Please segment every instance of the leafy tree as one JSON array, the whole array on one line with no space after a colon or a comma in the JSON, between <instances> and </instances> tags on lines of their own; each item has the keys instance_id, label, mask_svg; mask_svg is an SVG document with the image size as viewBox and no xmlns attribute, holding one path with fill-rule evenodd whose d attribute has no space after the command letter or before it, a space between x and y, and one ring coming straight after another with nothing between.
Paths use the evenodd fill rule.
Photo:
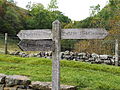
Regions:
<instances>
[{"instance_id":1,"label":"leafy tree","mask_svg":"<svg viewBox=\"0 0 120 90\"><path fill-rule=\"evenodd\" d=\"M39 3L35 4L33 4L31 8L30 14L33 16L36 16L37 14L45 9L43 4Z\"/></svg>"},{"instance_id":2,"label":"leafy tree","mask_svg":"<svg viewBox=\"0 0 120 90\"><path fill-rule=\"evenodd\" d=\"M29 10L30 12L31 8L31 1L27 3L29 4L26 5L27 10Z\"/></svg>"},{"instance_id":3,"label":"leafy tree","mask_svg":"<svg viewBox=\"0 0 120 90\"><path fill-rule=\"evenodd\" d=\"M24 27L21 25L21 20L20 20L21 17L19 16L19 14L17 14L17 12L13 8L9 8L8 6L6 13L5 13L4 20L6 20L6 23L9 23L9 24L12 28L8 30L14 30L15 33L12 34L16 34L18 32L18 30L22 29ZM7 24L8 25L8 24ZM4 28L5 28L5 27Z\"/></svg>"},{"instance_id":4,"label":"leafy tree","mask_svg":"<svg viewBox=\"0 0 120 90\"><path fill-rule=\"evenodd\" d=\"M91 6L90 9L90 16L93 16L97 14L100 10L100 5L99 4L95 6Z\"/></svg>"},{"instance_id":5,"label":"leafy tree","mask_svg":"<svg viewBox=\"0 0 120 90\"><path fill-rule=\"evenodd\" d=\"M7 1L14 4L17 3L13 0L9 0Z\"/></svg>"},{"instance_id":6,"label":"leafy tree","mask_svg":"<svg viewBox=\"0 0 120 90\"><path fill-rule=\"evenodd\" d=\"M62 21L62 25L63 27L71 21L71 19L70 19L66 16L63 15L62 12L58 11L59 10L54 11L50 11L46 9L45 9L43 5L39 3L40 4L33 4L31 8L30 13L32 17L33 18L29 21L34 23L36 23L32 25L35 25L34 28L52 28L51 25L52 27L52 22L56 20L57 18L61 23ZM32 20L34 21L31 21Z\"/></svg>"},{"instance_id":7,"label":"leafy tree","mask_svg":"<svg viewBox=\"0 0 120 90\"><path fill-rule=\"evenodd\" d=\"M53 11L57 10L58 8L57 4L57 0L51 0L49 4L48 5L48 10Z\"/></svg>"}]
</instances>

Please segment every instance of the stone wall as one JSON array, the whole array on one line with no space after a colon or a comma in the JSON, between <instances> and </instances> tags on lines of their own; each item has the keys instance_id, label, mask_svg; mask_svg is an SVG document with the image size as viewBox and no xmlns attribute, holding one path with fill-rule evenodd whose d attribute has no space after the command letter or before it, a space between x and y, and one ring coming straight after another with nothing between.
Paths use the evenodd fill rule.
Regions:
<instances>
[{"instance_id":1,"label":"stone wall","mask_svg":"<svg viewBox=\"0 0 120 90\"><path fill-rule=\"evenodd\" d=\"M65 51L66 52L61 52L61 59L64 60L70 60L79 61L93 63L100 64L104 64L115 65L115 56L111 55L100 55L95 53L89 54L91 53L86 53L82 52L84 53L79 53L75 52ZM10 53L10 55L16 55L22 57L32 57L47 58L52 58L52 52L41 52L34 54L27 54L24 52L17 51L15 52ZM120 66L120 61L119 63ZM119 59L120 60L120 56Z\"/></svg>"},{"instance_id":2,"label":"stone wall","mask_svg":"<svg viewBox=\"0 0 120 90\"><path fill-rule=\"evenodd\" d=\"M52 86L51 82L45 82L35 81L31 81L28 77L24 76L16 75L10 75L0 74L0 90L51 90ZM61 85L61 89L59 90L77 90L75 86Z\"/></svg>"}]
</instances>

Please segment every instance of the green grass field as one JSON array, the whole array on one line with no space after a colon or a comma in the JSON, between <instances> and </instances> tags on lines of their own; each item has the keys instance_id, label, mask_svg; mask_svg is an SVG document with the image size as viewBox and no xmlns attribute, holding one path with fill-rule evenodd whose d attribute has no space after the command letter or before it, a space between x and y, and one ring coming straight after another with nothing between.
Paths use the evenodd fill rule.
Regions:
<instances>
[{"instance_id":1,"label":"green grass field","mask_svg":"<svg viewBox=\"0 0 120 90\"><path fill-rule=\"evenodd\" d=\"M61 76L60 81L61 79L61 84L72 85L74 85L78 87L78 90L120 90L120 69L119 67L104 65L91 64L80 62L74 61L70 61L62 60L61 63ZM14 56L6 55L1 54L0 57L0 73L3 73L9 75L24 75L30 77L31 80L36 81L41 81L50 82L51 80L52 74L51 76L52 69L51 71L52 65L52 64L51 60L43 58L23 58Z\"/></svg>"}]
</instances>

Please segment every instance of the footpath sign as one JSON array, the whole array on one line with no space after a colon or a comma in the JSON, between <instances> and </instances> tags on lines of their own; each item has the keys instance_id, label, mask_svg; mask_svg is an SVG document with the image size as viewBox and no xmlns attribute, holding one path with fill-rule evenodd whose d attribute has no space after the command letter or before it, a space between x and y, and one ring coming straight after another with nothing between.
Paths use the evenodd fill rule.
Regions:
<instances>
[{"instance_id":1,"label":"footpath sign","mask_svg":"<svg viewBox=\"0 0 120 90\"><path fill-rule=\"evenodd\" d=\"M22 30L18 33L17 37L18 36L22 41L18 44L21 49L25 51L47 51L52 50L52 90L60 90L60 59L61 45L60 40L63 39L104 39L108 34L108 32L104 29L97 28L83 29L61 29L61 25L59 21L57 20L53 22L52 26L52 30L48 29L42 30L44 29L40 30Z\"/></svg>"},{"instance_id":2,"label":"footpath sign","mask_svg":"<svg viewBox=\"0 0 120 90\"><path fill-rule=\"evenodd\" d=\"M83 29L62 29L61 35L61 39L104 39L108 34L108 33L105 29L99 28L85 28Z\"/></svg>"},{"instance_id":3,"label":"footpath sign","mask_svg":"<svg viewBox=\"0 0 120 90\"><path fill-rule=\"evenodd\" d=\"M18 44L21 49L21 50L26 51L52 51L52 47L53 43L52 40L23 40L18 43L20 44Z\"/></svg>"},{"instance_id":4,"label":"footpath sign","mask_svg":"<svg viewBox=\"0 0 120 90\"><path fill-rule=\"evenodd\" d=\"M17 35L21 40L24 39L30 39L34 40L39 39L51 39L52 37L52 35L50 34L52 34L50 29L41 29L37 30L21 30Z\"/></svg>"}]
</instances>

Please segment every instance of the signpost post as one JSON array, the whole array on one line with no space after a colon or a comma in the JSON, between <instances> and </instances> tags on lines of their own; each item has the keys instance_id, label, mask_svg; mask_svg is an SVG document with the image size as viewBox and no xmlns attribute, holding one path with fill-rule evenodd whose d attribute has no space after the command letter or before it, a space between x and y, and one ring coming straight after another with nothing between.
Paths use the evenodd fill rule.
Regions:
<instances>
[{"instance_id":1,"label":"signpost post","mask_svg":"<svg viewBox=\"0 0 120 90\"><path fill-rule=\"evenodd\" d=\"M52 57L52 90L60 90L60 59L61 55L60 57L61 47L61 42L60 44L61 36L61 31L60 22L57 20L53 22L52 26L52 30L53 40L55 44L53 48Z\"/></svg>"},{"instance_id":2,"label":"signpost post","mask_svg":"<svg viewBox=\"0 0 120 90\"><path fill-rule=\"evenodd\" d=\"M25 51L47 51L52 50L52 90L60 90L60 59L61 45L60 40L63 39L101 39L105 38L108 34L108 32L104 29L97 28L87 29L89 28L83 29L61 29L60 22L57 20L53 22L52 27L52 32L50 29L40 30L22 30L18 33L17 37L18 36L22 41L18 44L21 49ZM26 40L23 39L28 39Z\"/></svg>"}]
</instances>

